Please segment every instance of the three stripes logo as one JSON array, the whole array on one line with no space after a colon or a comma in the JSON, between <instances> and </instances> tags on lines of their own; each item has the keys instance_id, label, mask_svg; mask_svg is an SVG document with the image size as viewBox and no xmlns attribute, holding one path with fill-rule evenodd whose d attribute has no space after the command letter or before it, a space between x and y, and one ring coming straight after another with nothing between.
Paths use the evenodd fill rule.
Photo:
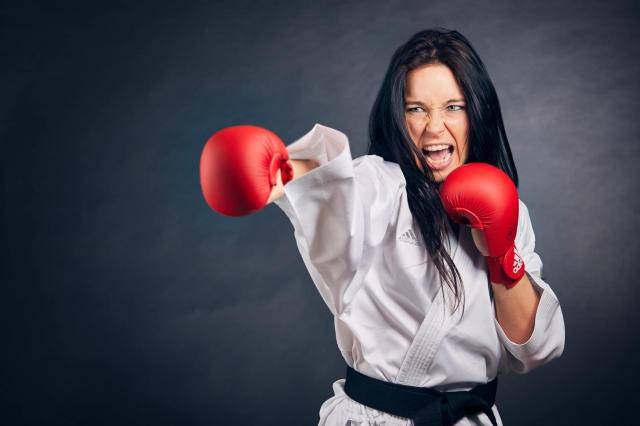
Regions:
<instances>
[{"instance_id":1,"label":"three stripes logo","mask_svg":"<svg viewBox=\"0 0 640 426\"><path fill-rule=\"evenodd\" d=\"M523 265L523 261L521 257L514 246L513 267L513 273L515 276L519 272Z\"/></svg>"},{"instance_id":2,"label":"three stripes logo","mask_svg":"<svg viewBox=\"0 0 640 426\"><path fill-rule=\"evenodd\" d=\"M399 236L398 239L403 242L404 242L418 246L422 246L422 244L420 243L418 238L412 229L409 229Z\"/></svg>"}]
</instances>

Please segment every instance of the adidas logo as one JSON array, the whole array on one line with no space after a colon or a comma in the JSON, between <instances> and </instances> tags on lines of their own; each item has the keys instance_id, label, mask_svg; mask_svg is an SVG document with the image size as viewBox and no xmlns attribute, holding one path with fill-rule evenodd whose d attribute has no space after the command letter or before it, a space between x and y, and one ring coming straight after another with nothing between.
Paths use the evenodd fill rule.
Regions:
<instances>
[{"instance_id":1,"label":"adidas logo","mask_svg":"<svg viewBox=\"0 0 640 426\"><path fill-rule=\"evenodd\" d=\"M399 240L404 242L418 246L422 246L413 230L409 229L402 234L398 237Z\"/></svg>"},{"instance_id":2,"label":"adidas logo","mask_svg":"<svg viewBox=\"0 0 640 426\"><path fill-rule=\"evenodd\" d=\"M513 268L513 274L517 274L523 265L523 261L521 257L517 251L515 247L514 248Z\"/></svg>"}]
</instances>

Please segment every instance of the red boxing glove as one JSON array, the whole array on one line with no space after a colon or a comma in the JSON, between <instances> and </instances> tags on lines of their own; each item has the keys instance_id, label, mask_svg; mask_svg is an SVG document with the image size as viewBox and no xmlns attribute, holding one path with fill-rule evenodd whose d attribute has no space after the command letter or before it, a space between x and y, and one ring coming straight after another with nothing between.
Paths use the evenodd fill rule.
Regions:
<instances>
[{"instance_id":1,"label":"red boxing glove","mask_svg":"<svg viewBox=\"0 0 640 426\"><path fill-rule=\"evenodd\" d=\"M524 263L514 244L518 222L519 199L516 187L508 175L496 167L483 163L468 163L457 168L449 174L440 189L440 196L445 210L451 219L458 223L467 224L483 232L489 253L485 258L488 265L490 281L511 288L524 276Z\"/></svg>"},{"instance_id":2,"label":"red boxing glove","mask_svg":"<svg viewBox=\"0 0 640 426\"><path fill-rule=\"evenodd\" d=\"M277 171L280 170L283 185L292 179L293 173L287 149L282 141L275 133L257 126L243 125L224 128L217 132L207 141L200 158L200 181L202 192L207 203L213 210L228 216L240 216L249 214L264 207L276 182Z\"/></svg>"}]
</instances>

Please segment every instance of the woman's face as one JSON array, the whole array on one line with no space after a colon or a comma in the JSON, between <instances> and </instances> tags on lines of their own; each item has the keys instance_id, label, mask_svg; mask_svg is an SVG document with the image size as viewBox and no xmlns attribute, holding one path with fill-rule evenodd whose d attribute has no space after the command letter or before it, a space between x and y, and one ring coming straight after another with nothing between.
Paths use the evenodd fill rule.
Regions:
<instances>
[{"instance_id":1,"label":"woman's face","mask_svg":"<svg viewBox=\"0 0 640 426\"><path fill-rule=\"evenodd\" d=\"M450 172L466 162L468 155L468 120L464 96L452 72L447 66L440 64L429 64L413 70L407 74L405 88L405 120L410 136L417 147L421 149L437 182L443 182Z\"/></svg>"}]
</instances>

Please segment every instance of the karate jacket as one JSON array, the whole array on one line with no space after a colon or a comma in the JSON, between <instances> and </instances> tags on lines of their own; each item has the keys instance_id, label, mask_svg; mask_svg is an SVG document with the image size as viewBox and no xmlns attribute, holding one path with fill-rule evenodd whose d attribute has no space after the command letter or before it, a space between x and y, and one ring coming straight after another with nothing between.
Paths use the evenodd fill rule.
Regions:
<instances>
[{"instance_id":1,"label":"karate jacket","mask_svg":"<svg viewBox=\"0 0 640 426\"><path fill-rule=\"evenodd\" d=\"M450 228L446 245L461 276L465 294L465 311L463 317L461 307L453 314L453 294L446 285L441 290L441 279L425 248L418 224L409 209L405 179L399 165L374 155L364 155L353 160L347 136L337 130L317 123L308 133L287 147L291 159L315 159L320 166L284 185L284 195L274 201L291 221L298 249L313 282L333 316L338 347L346 363L361 373L385 381L446 391L468 390L480 383L486 383L501 373L525 373L561 355L564 349L565 329L560 304L551 287L541 278L542 262L535 250L535 238L527 207L520 199L518 225L515 244L525 263L525 270L532 284L541 295L536 314L533 334L527 342L519 344L510 340L496 319L485 260L474 244L469 228L462 226L457 236ZM413 421L371 409L350 399L344 392L344 378L333 382L334 395L322 404L319 413L319 425L412 425ZM488 418L483 412L460 420L456 425L491 425ZM496 405L492 409L498 422L502 424Z\"/></svg>"}]
</instances>

